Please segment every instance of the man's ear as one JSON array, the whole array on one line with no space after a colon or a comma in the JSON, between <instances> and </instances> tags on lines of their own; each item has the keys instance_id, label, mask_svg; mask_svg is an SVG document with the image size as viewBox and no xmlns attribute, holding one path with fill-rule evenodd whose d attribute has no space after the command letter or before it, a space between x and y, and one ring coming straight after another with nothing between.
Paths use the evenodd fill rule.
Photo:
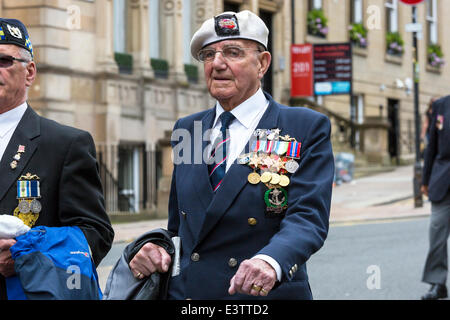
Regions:
<instances>
[{"instance_id":1,"label":"man's ear","mask_svg":"<svg viewBox=\"0 0 450 320\"><path fill-rule=\"evenodd\" d=\"M266 51L259 53L259 57L260 67L258 71L258 78L261 80L269 68L269 67L271 63L271 56L270 52Z\"/></svg>"},{"instance_id":2,"label":"man's ear","mask_svg":"<svg viewBox=\"0 0 450 320\"><path fill-rule=\"evenodd\" d=\"M26 67L26 72L25 83L27 87L31 87L36 77L37 71L36 65L34 61L30 61Z\"/></svg>"}]
</instances>

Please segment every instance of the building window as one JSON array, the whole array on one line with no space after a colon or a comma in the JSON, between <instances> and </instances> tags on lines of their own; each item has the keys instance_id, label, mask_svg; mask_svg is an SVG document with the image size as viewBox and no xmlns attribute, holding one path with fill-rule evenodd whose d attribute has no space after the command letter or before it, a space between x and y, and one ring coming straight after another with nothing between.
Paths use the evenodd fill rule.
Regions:
<instances>
[{"instance_id":1,"label":"building window","mask_svg":"<svg viewBox=\"0 0 450 320\"><path fill-rule=\"evenodd\" d=\"M114 3L114 51L118 53L126 53L126 24L127 19L126 18L126 0L115 0Z\"/></svg>"},{"instance_id":2,"label":"building window","mask_svg":"<svg viewBox=\"0 0 450 320\"><path fill-rule=\"evenodd\" d=\"M310 11L314 9L322 9L322 0L308 0L308 11Z\"/></svg>"},{"instance_id":3,"label":"building window","mask_svg":"<svg viewBox=\"0 0 450 320\"><path fill-rule=\"evenodd\" d=\"M436 44L438 43L438 29L437 4L437 0L428 0L426 3L427 9L426 20L427 28L426 33L427 31L427 40L429 45Z\"/></svg>"},{"instance_id":4,"label":"building window","mask_svg":"<svg viewBox=\"0 0 450 320\"><path fill-rule=\"evenodd\" d=\"M349 35L351 43L356 46L362 48L367 48L367 35L368 31L364 25L363 20L363 0L351 0L350 11L350 18Z\"/></svg>"},{"instance_id":5,"label":"building window","mask_svg":"<svg viewBox=\"0 0 450 320\"><path fill-rule=\"evenodd\" d=\"M352 24L363 24L363 0L351 0L350 11L351 9L350 22Z\"/></svg>"},{"instance_id":6,"label":"building window","mask_svg":"<svg viewBox=\"0 0 450 320\"><path fill-rule=\"evenodd\" d=\"M143 146L129 145L124 144L119 146L118 187L119 211L134 212L139 212L141 208L141 187L143 184L141 180L143 167L143 163L142 159L143 153Z\"/></svg>"},{"instance_id":7,"label":"building window","mask_svg":"<svg viewBox=\"0 0 450 320\"><path fill-rule=\"evenodd\" d=\"M183 3L182 19L183 27L183 62L186 64L190 64L192 60L191 59L190 49L191 33L191 20L192 22L191 15L191 0L184 0Z\"/></svg>"},{"instance_id":8,"label":"building window","mask_svg":"<svg viewBox=\"0 0 450 320\"><path fill-rule=\"evenodd\" d=\"M386 26L387 32L394 33L394 32L398 32L398 0L387 0L385 4L386 10Z\"/></svg>"},{"instance_id":9,"label":"building window","mask_svg":"<svg viewBox=\"0 0 450 320\"><path fill-rule=\"evenodd\" d=\"M398 28L398 0L389 0L385 2L386 12L386 52L390 55L398 56L402 56L404 51L404 42Z\"/></svg>"},{"instance_id":10,"label":"building window","mask_svg":"<svg viewBox=\"0 0 450 320\"><path fill-rule=\"evenodd\" d=\"M155 59L160 58L160 36L159 38L160 30L160 9L159 5L161 0L149 0L149 26L150 30L149 35L150 39L149 44L149 49L150 57Z\"/></svg>"},{"instance_id":11,"label":"building window","mask_svg":"<svg viewBox=\"0 0 450 320\"><path fill-rule=\"evenodd\" d=\"M322 8L322 0L308 0L307 26L307 30L308 34L314 36L322 38L326 38L328 31L328 20L326 17Z\"/></svg>"},{"instance_id":12,"label":"building window","mask_svg":"<svg viewBox=\"0 0 450 320\"><path fill-rule=\"evenodd\" d=\"M119 68L119 72L122 73L131 74L133 69L133 59L132 55L127 52L127 4L126 0L115 0L113 9L114 15L114 57L117 64Z\"/></svg>"},{"instance_id":13,"label":"building window","mask_svg":"<svg viewBox=\"0 0 450 320\"><path fill-rule=\"evenodd\" d=\"M225 1L223 5L224 7L224 12L229 11L235 12L239 12L240 10L240 5L237 3L232 3Z\"/></svg>"}]
</instances>

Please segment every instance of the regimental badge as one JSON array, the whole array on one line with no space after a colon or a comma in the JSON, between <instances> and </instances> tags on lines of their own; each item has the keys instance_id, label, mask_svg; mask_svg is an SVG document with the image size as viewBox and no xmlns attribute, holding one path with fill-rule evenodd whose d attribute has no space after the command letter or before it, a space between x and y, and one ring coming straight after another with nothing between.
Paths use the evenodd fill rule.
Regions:
<instances>
[{"instance_id":1,"label":"regimental badge","mask_svg":"<svg viewBox=\"0 0 450 320\"><path fill-rule=\"evenodd\" d=\"M225 14L215 17L215 30L217 35L219 36L240 35L240 33L238 21L237 17L233 14L234 15L228 14Z\"/></svg>"},{"instance_id":2,"label":"regimental badge","mask_svg":"<svg viewBox=\"0 0 450 320\"><path fill-rule=\"evenodd\" d=\"M21 30L17 27L12 27L11 25L7 24L7 27L10 34L15 37L19 39L22 39L22 35Z\"/></svg>"},{"instance_id":3,"label":"regimental badge","mask_svg":"<svg viewBox=\"0 0 450 320\"><path fill-rule=\"evenodd\" d=\"M436 127L438 130L442 130L444 126L444 116L442 115L437 115Z\"/></svg>"},{"instance_id":4,"label":"regimental badge","mask_svg":"<svg viewBox=\"0 0 450 320\"><path fill-rule=\"evenodd\" d=\"M287 198L288 200L287 191L283 188L273 188L266 191L264 197L265 203L267 208L266 213L268 217L276 217L283 213L283 211L287 209Z\"/></svg>"},{"instance_id":5,"label":"regimental badge","mask_svg":"<svg viewBox=\"0 0 450 320\"><path fill-rule=\"evenodd\" d=\"M299 165L296 159L300 159L301 143L288 135L281 136L281 129L276 128L274 129L256 129L253 133L249 153L241 155L238 159L238 163L249 166L254 170L248 176L249 183L256 185L260 183L266 184L267 190L264 195L264 199L266 206L266 216L271 218L283 215L288 206L288 194L285 188L289 186L290 182L289 174L295 173L298 169Z\"/></svg>"},{"instance_id":6,"label":"regimental badge","mask_svg":"<svg viewBox=\"0 0 450 320\"><path fill-rule=\"evenodd\" d=\"M23 221L25 225L29 226L30 228L33 227L37 220L42 209L42 206L39 200L37 200L41 198L40 189L40 178L34 174L28 173L25 175L21 176L17 182L17 193L18 205L14 211L14 215Z\"/></svg>"}]
</instances>

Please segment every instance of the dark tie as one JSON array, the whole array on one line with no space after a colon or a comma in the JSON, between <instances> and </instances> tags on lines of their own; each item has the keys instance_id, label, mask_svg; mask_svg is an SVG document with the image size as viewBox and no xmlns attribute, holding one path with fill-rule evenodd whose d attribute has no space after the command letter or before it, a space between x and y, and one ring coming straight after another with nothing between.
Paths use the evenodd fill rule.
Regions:
<instances>
[{"instance_id":1,"label":"dark tie","mask_svg":"<svg viewBox=\"0 0 450 320\"><path fill-rule=\"evenodd\" d=\"M229 144L231 138L226 136L226 131L229 127L230 123L235 119L234 115L230 112L227 111L222 113L219 117L221 121L221 134L215 141L212 149L211 156L214 160L208 166L210 177L211 184L214 192L219 188L223 180L225 173L226 167L227 151L227 147Z\"/></svg>"}]
</instances>

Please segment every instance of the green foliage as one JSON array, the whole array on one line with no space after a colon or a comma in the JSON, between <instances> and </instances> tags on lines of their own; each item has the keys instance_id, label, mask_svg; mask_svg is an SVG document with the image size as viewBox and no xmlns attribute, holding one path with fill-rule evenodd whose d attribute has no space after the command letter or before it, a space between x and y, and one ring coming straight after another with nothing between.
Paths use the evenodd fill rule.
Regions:
<instances>
[{"instance_id":1,"label":"green foliage","mask_svg":"<svg viewBox=\"0 0 450 320\"><path fill-rule=\"evenodd\" d=\"M133 68L133 58L131 54L115 52L114 55L115 60L118 66L121 73L131 73Z\"/></svg>"},{"instance_id":2,"label":"green foliage","mask_svg":"<svg viewBox=\"0 0 450 320\"><path fill-rule=\"evenodd\" d=\"M443 53L440 45L436 44L432 44L428 46L427 51L428 58L428 62L431 66L439 68L444 65L445 65L445 61L443 58Z\"/></svg>"},{"instance_id":3,"label":"green foliage","mask_svg":"<svg viewBox=\"0 0 450 320\"><path fill-rule=\"evenodd\" d=\"M163 78L167 78L168 76L169 65L167 60L154 58L151 58L150 62L153 69L156 77Z\"/></svg>"},{"instance_id":4,"label":"green foliage","mask_svg":"<svg viewBox=\"0 0 450 320\"><path fill-rule=\"evenodd\" d=\"M353 23L349 28L349 32L350 40L355 44L359 46L364 48L367 47L367 35L368 31L367 30L362 23Z\"/></svg>"},{"instance_id":5,"label":"green foliage","mask_svg":"<svg viewBox=\"0 0 450 320\"><path fill-rule=\"evenodd\" d=\"M397 55L401 55L403 54L403 50L404 42L399 32L388 32L386 35L386 49L389 54Z\"/></svg>"},{"instance_id":6,"label":"green foliage","mask_svg":"<svg viewBox=\"0 0 450 320\"><path fill-rule=\"evenodd\" d=\"M185 72L189 81L193 82L197 82L198 80L198 67L195 65L189 64L185 64L184 67Z\"/></svg>"},{"instance_id":7,"label":"green foliage","mask_svg":"<svg viewBox=\"0 0 450 320\"><path fill-rule=\"evenodd\" d=\"M325 15L322 9L314 9L310 11L309 10L307 17L307 19L308 33L315 36L324 37L328 34L328 20Z\"/></svg>"}]
</instances>

